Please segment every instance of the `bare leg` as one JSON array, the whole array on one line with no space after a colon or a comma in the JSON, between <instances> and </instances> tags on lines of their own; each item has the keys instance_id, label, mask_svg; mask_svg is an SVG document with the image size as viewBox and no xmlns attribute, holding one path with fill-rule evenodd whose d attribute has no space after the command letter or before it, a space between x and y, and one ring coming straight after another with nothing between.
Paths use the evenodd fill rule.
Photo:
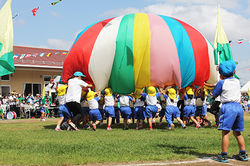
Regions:
<instances>
[{"instance_id":1,"label":"bare leg","mask_svg":"<svg viewBox=\"0 0 250 166\"><path fill-rule=\"evenodd\" d=\"M229 143L230 131L222 130L222 145L221 149L222 147L222 152L227 152L228 151Z\"/></svg>"},{"instance_id":2,"label":"bare leg","mask_svg":"<svg viewBox=\"0 0 250 166\"><path fill-rule=\"evenodd\" d=\"M194 118L195 117L190 117L190 118L196 125L197 127L198 123Z\"/></svg>"},{"instance_id":3,"label":"bare leg","mask_svg":"<svg viewBox=\"0 0 250 166\"><path fill-rule=\"evenodd\" d=\"M241 135L241 132L237 131L233 131L233 133L238 143L239 149L240 150L245 150L245 143L243 135Z\"/></svg>"},{"instance_id":4,"label":"bare leg","mask_svg":"<svg viewBox=\"0 0 250 166\"><path fill-rule=\"evenodd\" d=\"M152 118L148 118L149 128L151 131L152 129Z\"/></svg>"},{"instance_id":5,"label":"bare leg","mask_svg":"<svg viewBox=\"0 0 250 166\"><path fill-rule=\"evenodd\" d=\"M112 117L108 117L108 127L111 127L112 119Z\"/></svg>"}]
</instances>

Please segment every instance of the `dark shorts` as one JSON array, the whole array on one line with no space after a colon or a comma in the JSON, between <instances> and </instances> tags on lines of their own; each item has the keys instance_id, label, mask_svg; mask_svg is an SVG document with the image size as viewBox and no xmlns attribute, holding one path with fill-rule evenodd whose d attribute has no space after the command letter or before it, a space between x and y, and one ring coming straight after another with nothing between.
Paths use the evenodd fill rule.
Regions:
<instances>
[{"instance_id":1,"label":"dark shorts","mask_svg":"<svg viewBox=\"0 0 250 166\"><path fill-rule=\"evenodd\" d=\"M140 107L135 107L134 111L135 119L142 120L144 120L145 119L144 114L144 107L142 106Z\"/></svg>"}]
</instances>

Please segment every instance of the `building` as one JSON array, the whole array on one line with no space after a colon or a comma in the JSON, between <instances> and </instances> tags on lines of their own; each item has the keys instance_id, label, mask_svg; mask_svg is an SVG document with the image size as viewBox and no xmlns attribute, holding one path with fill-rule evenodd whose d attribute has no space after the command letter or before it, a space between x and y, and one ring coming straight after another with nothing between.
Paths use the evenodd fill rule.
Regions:
<instances>
[{"instance_id":1,"label":"building","mask_svg":"<svg viewBox=\"0 0 250 166\"><path fill-rule=\"evenodd\" d=\"M2 76L0 79L0 93L2 96L7 95L12 91L16 90L20 94L24 93L26 95L31 92L33 95L41 94L43 89L44 85L48 84L51 78L55 78L56 76L61 75L62 70L64 61L67 55L68 51L64 50L47 49L41 48L24 47L20 46L14 46L13 51L13 55L15 68L15 72L9 75Z\"/></svg>"}]
</instances>

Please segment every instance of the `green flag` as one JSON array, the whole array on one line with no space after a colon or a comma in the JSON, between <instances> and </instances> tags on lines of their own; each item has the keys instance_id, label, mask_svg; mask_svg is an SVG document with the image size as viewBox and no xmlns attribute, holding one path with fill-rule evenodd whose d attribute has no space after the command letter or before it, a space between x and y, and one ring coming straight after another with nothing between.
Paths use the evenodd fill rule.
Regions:
<instances>
[{"instance_id":1,"label":"green flag","mask_svg":"<svg viewBox=\"0 0 250 166\"><path fill-rule=\"evenodd\" d=\"M0 11L0 76L1 76L13 73L15 71L13 55L13 26L11 8L11 0L7 0L5 4Z\"/></svg>"},{"instance_id":2,"label":"green flag","mask_svg":"<svg viewBox=\"0 0 250 166\"><path fill-rule=\"evenodd\" d=\"M233 60L232 55L231 49L229 45L229 42L226 35L221 22L220 11L220 7L218 4L218 8L217 25L215 39L214 46L215 50L214 51L215 63L216 65L222 62L229 60ZM219 61L218 59L219 56Z\"/></svg>"}]
</instances>

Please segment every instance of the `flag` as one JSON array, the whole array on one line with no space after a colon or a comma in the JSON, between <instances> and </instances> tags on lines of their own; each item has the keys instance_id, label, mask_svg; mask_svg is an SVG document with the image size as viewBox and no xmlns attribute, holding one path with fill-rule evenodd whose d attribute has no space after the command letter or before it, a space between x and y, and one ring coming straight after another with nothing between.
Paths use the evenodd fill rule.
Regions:
<instances>
[{"instance_id":1,"label":"flag","mask_svg":"<svg viewBox=\"0 0 250 166\"><path fill-rule=\"evenodd\" d=\"M0 76L7 75L12 73L15 71L13 55L13 23L11 9L11 0L7 0L5 4L0 11L0 18L1 22L0 27Z\"/></svg>"},{"instance_id":2,"label":"flag","mask_svg":"<svg viewBox=\"0 0 250 166\"><path fill-rule=\"evenodd\" d=\"M240 39L236 42L239 44L241 44L243 41L243 39Z\"/></svg>"},{"instance_id":3,"label":"flag","mask_svg":"<svg viewBox=\"0 0 250 166\"><path fill-rule=\"evenodd\" d=\"M44 53L42 53L41 52L40 57L42 57L46 54Z\"/></svg>"},{"instance_id":4,"label":"flag","mask_svg":"<svg viewBox=\"0 0 250 166\"><path fill-rule=\"evenodd\" d=\"M22 54L20 57L20 59L24 58L25 56L25 54Z\"/></svg>"},{"instance_id":5,"label":"flag","mask_svg":"<svg viewBox=\"0 0 250 166\"><path fill-rule=\"evenodd\" d=\"M16 54L15 54L13 58L14 59L18 59L18 56L20 55Z\"/></svg>"},{"instance_id":6,"label":"flag","mask_svg":"<svg viewBox=\"0 0 250 166\"><path fill-rule=\"evenodd\" d=\"M32 10L33 16L36 16L36 13L39 8L38 6L37 8L35 8Z\"/></svg>"},{"instance_id":7,"label":"flag","mask_svg":"<svg viewBox=\"0 0 250 166\"><path fill-rule=\"evenodd\" d=\"M49 53L48 52L47 57L50 57L52 53Z\"/></svg>"},{"instance_id":8,"label":"flag","mask_svg":"<svg viewBox=\"0 0 250 166\"><path fill-rule=\"evenodd\" d=\"M215 50L214 51L215 63L216 65L220 63L221 62L228 60L232 60L232 54L231 49L229 45L229 42L226 35L222 25L221 23L220 12L220 7L218 4L218 8L217 25L215 38L214 45ZM219 56L219 61L218 59Z\"/></svg>"},{"instance_id":9,"label":"flag","mask_svg":"<svg viewBox=\"0 0 250 166\"><path fill-rule=\"evenodd\" d=\"M50 3L52 4L50 5L55 5L63 0L59 0L55 2Z\"/></svg>"}]
</instances>

